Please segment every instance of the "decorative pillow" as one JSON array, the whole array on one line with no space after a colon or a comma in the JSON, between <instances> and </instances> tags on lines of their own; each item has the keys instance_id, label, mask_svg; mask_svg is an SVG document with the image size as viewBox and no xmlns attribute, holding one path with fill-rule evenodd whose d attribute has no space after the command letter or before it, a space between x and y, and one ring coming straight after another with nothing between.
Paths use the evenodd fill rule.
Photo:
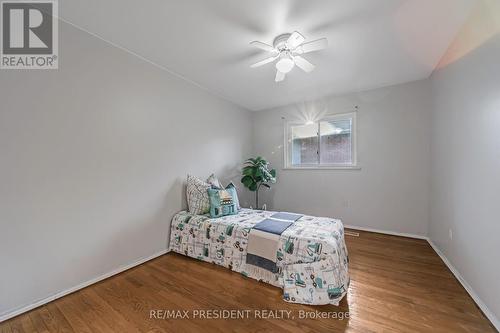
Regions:
<instances>
[{"instance_id":1,"label":"decorative pillow","mask_svg":"<svg viewBox=\"0 0 500 333\"><path fill-rule=\"evenodd\" d=\"M229 190L227 189L232 188L233 194L233 200L236 205L237 209L240 210L241 208L239 201L238 194L237 196L236 186L232 183L234 182L231 182L227 185L226 190Z\"/></svg>"},{"instance_id":2,"label":"decorative pillow","mask_svg":"<svg viewBox=\"0 0 500 333\"><path fill-rule=\"evenodd\" d=\"M211 174L207 180L206 182L212 186L213 188L222 189L224 188L219 180L215 175L216 174Z\"/></svg>"},{"instance_id":3,"label":"decorative pillow","mask_svg":"<svg viewBox=\"0 0 500 333\"><path fill-rule=\"evenodd\" d=\"M208 195L207 190L211 188L211 185L205 182L194 176L188 175L187 180L187 191L186 189L188 208L190 213L200 215L208 213L210 209L210 203Z\"/></svg>"},{"instance_id":4,"label":"decorative pillow","mask_svg":"<svg viewBox=\"0 0 500 333\"><path fill-rule=\"evenodd\" d=\"M230 185L224 189L216 189L210 188L207 190L209 198L210 204L210 215L212 218L224 216L237 214L238 210L237 204L238 200L236 191L235 187Z\"/></svg>"}]
</instances>

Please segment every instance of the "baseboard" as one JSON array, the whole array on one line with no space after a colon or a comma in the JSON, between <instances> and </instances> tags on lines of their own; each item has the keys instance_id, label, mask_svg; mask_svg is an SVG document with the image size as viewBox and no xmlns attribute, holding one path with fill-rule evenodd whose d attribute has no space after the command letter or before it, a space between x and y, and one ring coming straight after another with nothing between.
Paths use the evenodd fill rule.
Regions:
<instances>
[{"instance_id":1,"label":"baseboard","mask_svg":"<svg viewBox=\"0 0 500 333\"><path fill-rule=\"evenodd\" d=\"M470 296L496 329L498 331L500 331L500 321L496 316L487 306L481 299L468 282L464 279L460 273L451 263L444 254L432 241L433 240L428 239L429 244L438 255L453 274L462 285Z\"/></svg>"},{"instance_id":2,"label":"baseboard","mask_svg":"<svg viewBox=\"0 0 500 333\"><path fill-rule=\"evenodd\" d=\"M427 240L429 239L425 236L414 234L396 232L371 228L362 227L350 225L344 225L345 229L349 229L378 233L396 236L419 239Z\"/></svg>"},{"instance_id":3,"label":"baseboard","mask_svg":"<svg viewBox=\"0 0 500 333\"><path fill-rule=\"evenodd\" d=\"M153 254L153 255L141 258L129 264L120 267L116 269L95 278L91 279L76 286L68 289L49 296L14 310L0 314L0 323L6 320L38 307L62 297L91 285L115 275L153 259L165 254L170 251L166 249Z\"/></svg>"}]
</instances>

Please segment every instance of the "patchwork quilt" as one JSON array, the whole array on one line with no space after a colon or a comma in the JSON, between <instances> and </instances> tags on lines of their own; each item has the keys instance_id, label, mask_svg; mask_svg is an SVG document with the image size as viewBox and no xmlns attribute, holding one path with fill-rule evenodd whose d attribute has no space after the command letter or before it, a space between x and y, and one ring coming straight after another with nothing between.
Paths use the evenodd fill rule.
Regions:
<instances>
[{"instance_id":1,"label":"patchwork quilt","mask_svg":"<svg viewBox=\"0 0 500 333\"><path fill-rule=\"evenodd\" d=\"M348 263L348 254L344 239L344 229L340 220L322 217L302 216L280 234L276 254L276 272L252 269L252 265L246 264L247 248L250 231L257 224L271 217L277 212L241 209L238 214L214 218L207 215L194 215L185 211L180 212L174 216L171 224L170 249L175 252L204 261L220 265L249 277L284 289L284 301L307 304L332 304L337 305L347 292L349 284Z\"/></svg>"}]
</instances>

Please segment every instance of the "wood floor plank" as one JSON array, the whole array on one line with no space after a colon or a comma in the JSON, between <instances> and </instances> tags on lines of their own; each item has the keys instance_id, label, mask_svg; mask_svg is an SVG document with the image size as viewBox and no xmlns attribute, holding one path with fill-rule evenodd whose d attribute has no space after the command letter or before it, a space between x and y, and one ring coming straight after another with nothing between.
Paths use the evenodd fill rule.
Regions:
<instances>
[{"instance_id":1,"label":"wood floor plank","mask_svg":"<svg viewBox=\"0 0 500 333\"><path fill-rule=\"evenodd\" d=\"M12 333L11 327L9 322L6 322L3 324L0 323L0 332L5 333Z\"/></svg>"},{"instance_id":2,"label":"wood floor plank","mask_svg":"<svg viewBox=\"0 0 500 333\"><path fill-rule=\"evenodd\" d=\"M37 331L33 324L29 315L28 316L24 316L20 317L21 322L21 326L23 330L23 332L30 333L37 333Z\"/></svg>"},{"instance_id":3,"label":"wood floor plank","mask_svg":"<svg viewBox=\"0 0 500 333\"><path fill-rule=\"evenodd\" d=\"M41 316L39 311L32 311L28 313L29 316L32 321L35 328L38 333L48 333L50 332L46 325L45 324L42 317Z\"/></svg>"},{"instance_id":4,"label":"wood floor plank","mask_svg":"<svg viewBox=\"0 0 500 333\"><path fill-rule=\"evenodd\" d=\"M96 315L101 317L111 329L112 331L117 332L125 332L136 333L141 332L134 323L127 320L126 316L123 315L106 302L107 301L99 296L93 288L87 288L82 291L82 296L85 302L88 306L92 308Z\"/></svg>"},{"instance_id":5,"label":"wood floor plank","mask_svg":"<svg viewBox=\"0 0 500 333\"><path fill-rule=\"evenodd\" d=\"M148 300L137 296L130 285L125 283L124 274L122 274L117 279L113 279L110 283L105 283L97 285L96 292L110 304L114 308L127 317L131 321L135 323L141 332L167 332L154 321L149 321L145 314L146 313L145 309L149 310ZM125 275L131 273L126 271Z\"/></svg>"},{"instance_id":6,"label":"wood floor plank","mask_svg":"<svg viewBox=\"0 0 500 333\"><path fill-rule=\"evenodd\" d=\"M83 321L88 325L92 332L108 332L112 330L110 326L106 323L105 316L99 315L93 308L86 300L84 293L76 293L72 299L72 303L75 309L77 309Z\"/></svg>"},{"instance_id":7,"label":"wood floor plank","mask_svg":"<svg viewBox=\"0 0 500 333\"><path fill-rule=\"evenodd\" d=\"M11 326L10 328L10 323L8 322L3 322L5 323L0 323L0 333L12 333Z\"/></svg>"},{"instance_id":8,"label":"wood floor plank","mask_svg":"<svg viewBox=\"0 0 500 333\"><path fill-rule=\"evenodd\" d=\"M351 283L348 293L339 306L310 306L287 303L281 300L282 291L278 288L253 280L219 266L171 253L165 255L0 324L0 333L24 332L194 332L328 332L495 332L494 328L439 257L426 241L359 231L359 237L347 236L346 241L349 249ZM280 318L214 319L191 318L187 319L170 319L150 318L152 310L171 310L188 311L213 310L288 311L296 318ZM342 320L329 318L297 318L300 312L316 313L320 315L348 313L350 318Z\"/></svg>"},{"instance_id":9,"label":"wood floor plank","mask_svg":"<svg viewBox=\"0 0 500 333\"><path fill-rule=\"evenodd\" d=\"M75 332L92 333L91 324L84 319L81 314L79 310L73 303L72 300L78 293L75 293L62 298L61 297L60 301L55 303L57 307L61 313L66 319Z\"/></svg>"},{"instance_id":10,"label":"wood floor plank","mask_svg":"<svg viewBox=\"0 0 500 333\"><path fill-rule=\"evenodd\" d=\"M56 303L59 303L64 299L62 298L58 300L47 304L37 309L33 310L39 312L45 324L49 330L51 332L66 333L70 333L75 332L71 326L63 315L59 310Z\"/></svg>"},{"instance_id":11,"label":"wood floor plank","mask_svg":"<svg viewBox=\"0 0 500 333\"><path fill-rule=\"evenodd\" d=\"M10 323L10 329L12 333L23 333L24 331L23 327L21 322L22 316L21 316L14 318Z\"/></svg>"}]
</instances>

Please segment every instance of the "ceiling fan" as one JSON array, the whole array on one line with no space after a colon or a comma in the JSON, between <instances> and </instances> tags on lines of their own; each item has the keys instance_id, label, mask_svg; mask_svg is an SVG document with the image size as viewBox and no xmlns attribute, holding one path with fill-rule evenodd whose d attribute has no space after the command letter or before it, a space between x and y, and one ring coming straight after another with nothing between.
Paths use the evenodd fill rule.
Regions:
<instances>
[{"instance_id":1,"label":"ceiling fan","mask_svg":"<svg viewBox=\"0 0 500 333\"><path fill-rule=\"evenodd\" d=\"M259 41L252 41L250 44L256 47L271 53L271 56L250 66L253 68L261 66L279 59L275 65L277 70L275 80L277 82L283 81L286 74L292 70L295 65L308 73L314 70L315 66L301 56L302 54L320 50L325 48L328 46L328 42L326 38L323 38L305 43L305 37L297 31L296 32L283 34L276 37L273 42L273 46Z\"/></svg>"}]
</instances>

